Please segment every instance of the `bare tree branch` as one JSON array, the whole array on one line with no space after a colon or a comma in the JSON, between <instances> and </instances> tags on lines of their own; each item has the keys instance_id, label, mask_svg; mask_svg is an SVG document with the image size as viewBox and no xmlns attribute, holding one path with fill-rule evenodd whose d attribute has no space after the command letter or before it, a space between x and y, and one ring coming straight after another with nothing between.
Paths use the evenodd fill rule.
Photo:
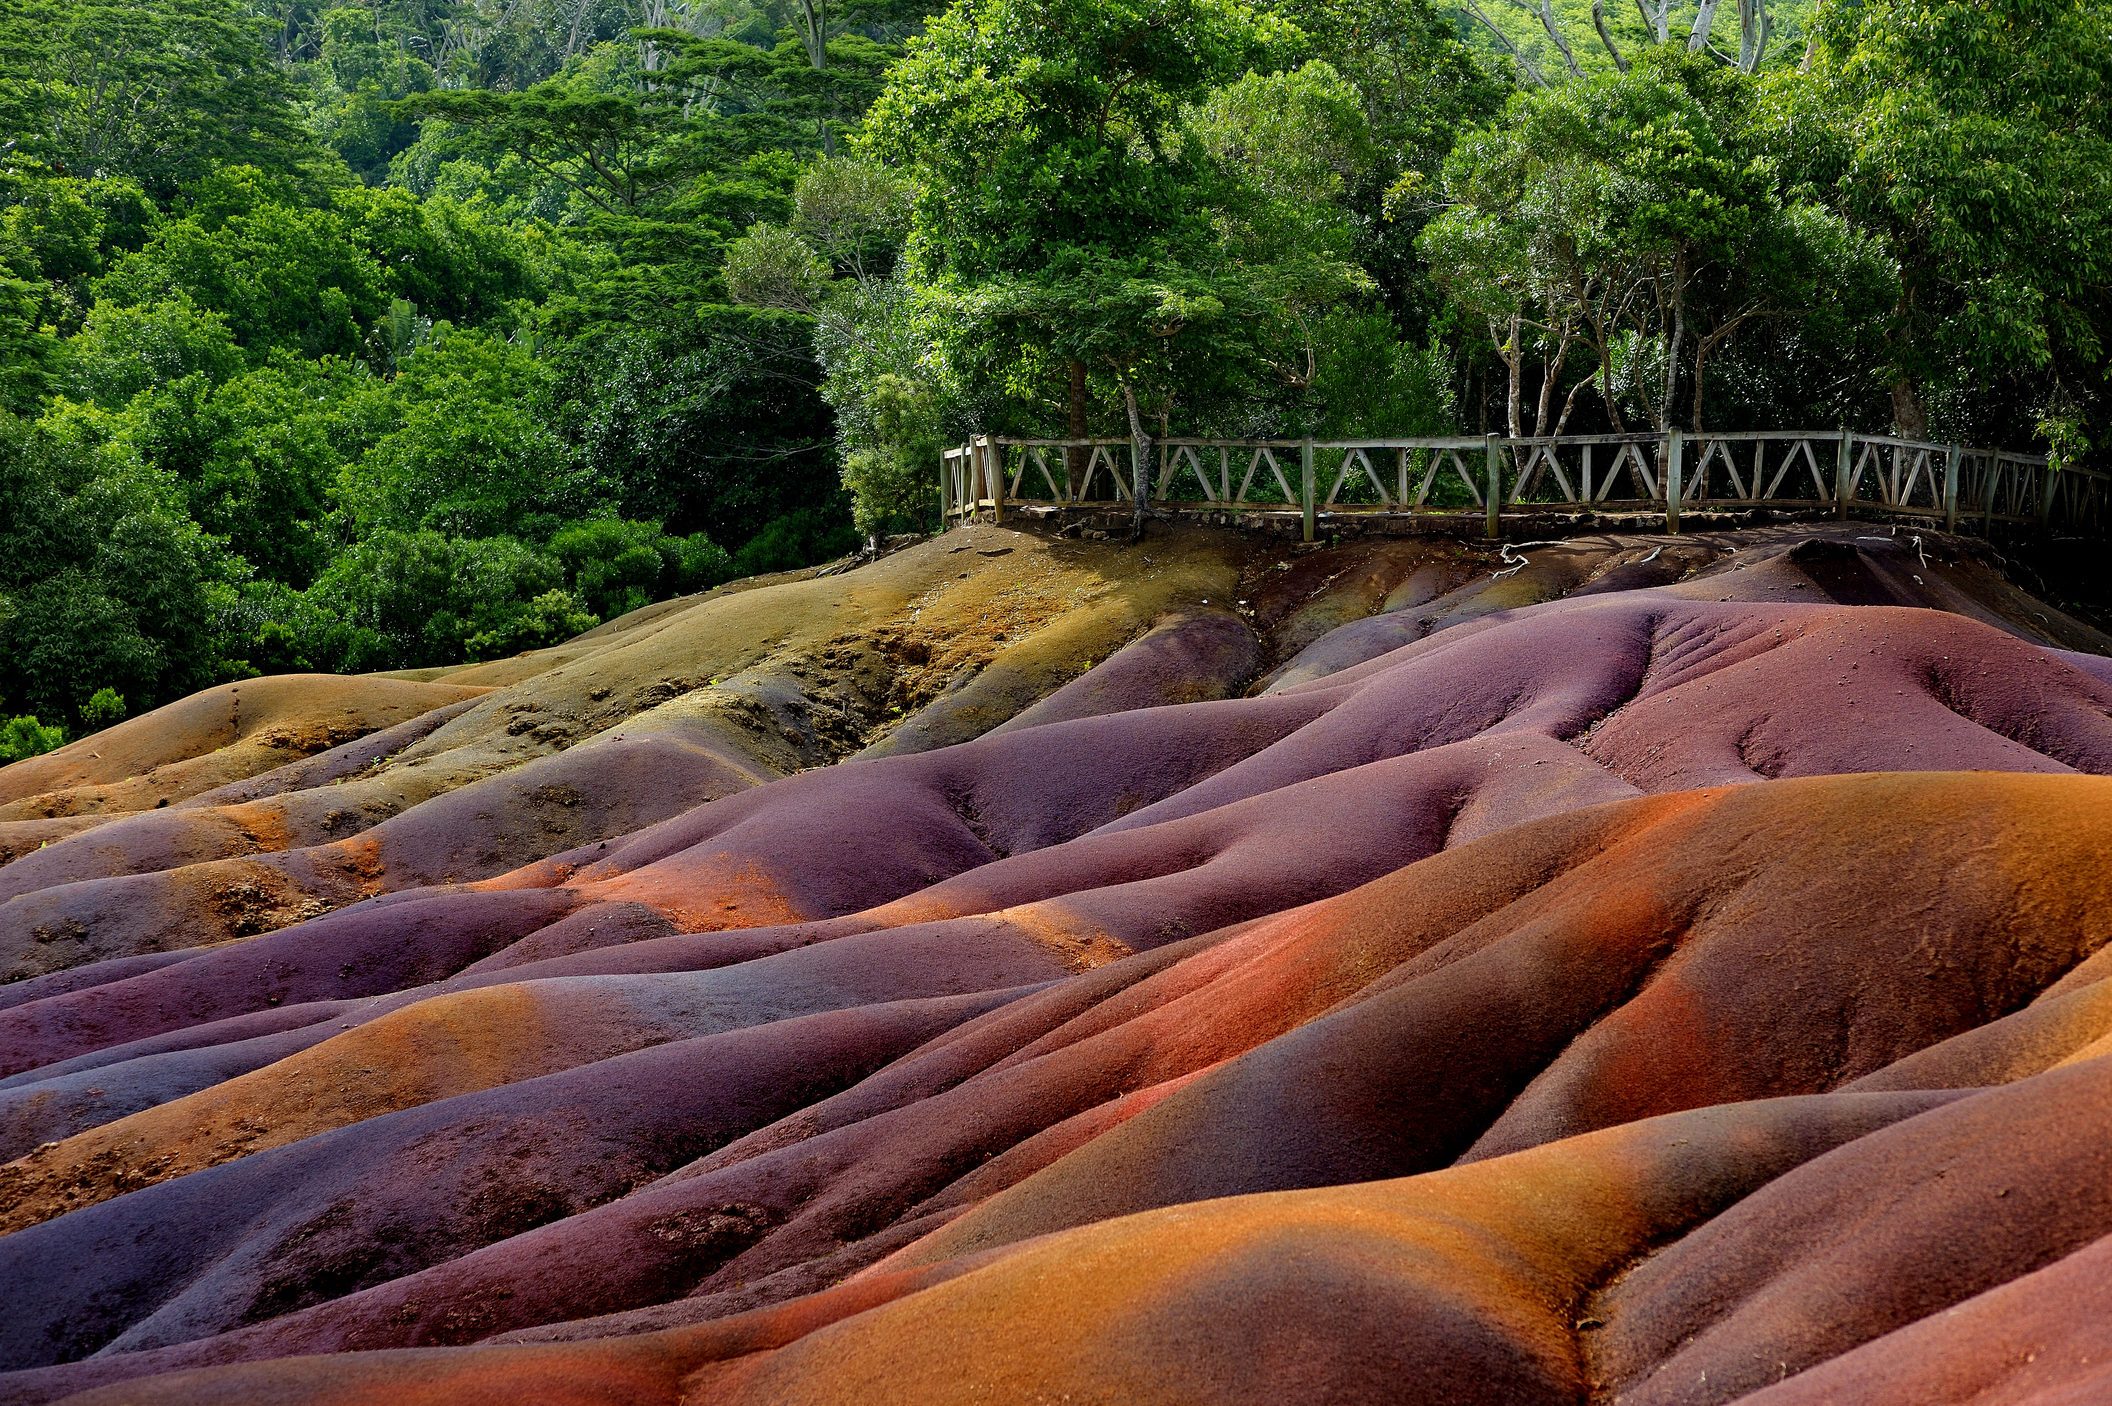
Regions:
<instances>
[{"instance_id":1,"label":"bare tree branch","mask_svg":"<svg viewBox=\"0 0 2112 1406\"><path fill-rule=\"evenodd\" d=\"M1747 73L1758 71L1773 31L1772 17L1766 0L1739 0L1741 38L1738 68Z\"/></svg>"},{"instance_id":2,"label":"bare tree branch","mask_svg":"<svg viewBox=\"0 0 2112 1406\"><path fill-rule=\"evenodd\" d=\"M1605 12L1605 0L1593 0L1592 9L1593 23L1598 36L1620 73L1626 74L1630 68L1629 63L1618 47L1610 31Z\"/></svg>"},{"instance_id":3,"label":"bare tree branch","mask_svg":"<svg viewBox=\"0 0 2112 1406\"><path fill-rule=\"evenodd\" d=\"M1547 83L1546 77L1527 55L1523 53L1480 7L1476 0L1462 0L1463 9L1473 19L1484 27L1496 40L1502 49L1514 59L1533 83L1543 86Z\"/></svg>"},{"instance_id":4,"label":"bare tree branch","mask_svg":"<svg viewBox=\"0 0 2112 1406\"><path fill-rule=\"evenodd\" d=\"M1583 71L1566 39L1560 29L1553 10L1553 0L1540 0L1537 13L1542 25L1573 76L1582 77Z\"/></svg>"},{"instance_id":5,"label":"bare tree branch","mask_svg":"<svg viewBox=\"0 0 2112 1406\"><path fill-rule=\"evenodd\" d=\"M1661 44L1669 41L1670 10L1673 0L1656 0L1654 8L1650 0L1635 0L1645 24L1655 36L1655 41Z\"/></svg>"}]
</instances>

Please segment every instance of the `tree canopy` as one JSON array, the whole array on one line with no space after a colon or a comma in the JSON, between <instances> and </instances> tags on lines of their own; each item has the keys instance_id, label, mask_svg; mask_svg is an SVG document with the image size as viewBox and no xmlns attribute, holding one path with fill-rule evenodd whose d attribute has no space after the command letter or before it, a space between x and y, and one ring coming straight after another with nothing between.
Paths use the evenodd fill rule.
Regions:
<instances>
[{"instance_id":1,"label":"tree canopy","mask_svg":"<svg viewBox=\"0 0 2112 1406\"><path fill-rule=\"evenodd\" d=\"M276 668L395 668L535 647L669 593L822 559L866 537L933 526L939 447L973 431L1129 439L1178 433L1352 434L1833 426L2047 446L2064 461L2098 455L2107 431L2112 283L2112 0L896 0L0 0L0 639L15 666L0 683L1 745L14 756L213 681Z\"/></svg>"}]
</instances>

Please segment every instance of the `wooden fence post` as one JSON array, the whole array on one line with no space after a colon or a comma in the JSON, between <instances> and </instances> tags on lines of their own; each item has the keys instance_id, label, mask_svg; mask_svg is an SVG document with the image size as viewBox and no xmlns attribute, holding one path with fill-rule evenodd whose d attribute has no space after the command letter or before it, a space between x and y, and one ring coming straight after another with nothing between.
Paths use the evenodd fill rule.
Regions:
<instances>
[{"instance_id":1,"label":"wooden fence post","mask_svg":"<svg viewBox=\"0 0 2112 1406\"><path fill-rule=\"evenodd\" d=\"M1004 505L1005 485L1003 475L1002 452L996 442L988 436L982 436L982 448L985 477L992 505L993 523L1001 525L1004 518Z\"/></svg>"},{"instance_id":2,"label":"wooden fence post","mask_svg":"<svg viewBox=\"0 0 2112 1406\"><path fill-rule=\"evenodd\" d=\"M1484 498L1485 518L1485 536L1493 540L1500 535L1500 516L1502 500L1502 477L1500 439L1497 434L1491 433L1485 436L1486 457Z\"/></svg>"},{"instance_id":3,"label":"wooden fence post","mask_svg":"<svg viewBox=\"0 0 2112 1406\"><path fill-rule=\"evenodd\" d=\"M1946 531L1950 533L1956 533L1958 518L1958 500L1962 462L1962 447L1953 443L1948 449L1943 492L1943 507Z\"/></svg>"},{"instance_id":4,"label":"wooden fence post","mask_svg":"<svg viewBox=\"0 0 2112 1406\"><path fill-rule=\"evenodd\" d=\"M2060 468L2050 460L2045 469L2045 482L2041 497L2038 516L2039 527L2043 530L2050 527L2054 507L2057 499Z\"/></svg>"},{"instance_id":5,"label":"wooden fence post","mask_svg":"<svg viewBox=\"0 0 2112 1406\"><path fill-rule=\"evenodd\" d=\"M1668 430L1666 444L1665 475L1666 501L1666 529L1669 534L1677 534L1680 530L1680 515L1683 490L1684 440L1683 431L1675 426Z\"/></svg>"},{"instance_id":6,"label":"wooden fence post","mask_svg":"<svg viewBox=\"0 0 2112 1406\"><path fill-rule=\"evenodd\" d=\"M938 488L938 493L940 512L940 530L944 532L949 524L951 513L950 491L953 466L951 455L949 451L942 450Z\"/></svg>"},{"instance_id":7,"label":"wooden fence post","mask_svg":"<svg viewBox=\"0 0 2112 1406\"><path fill-rule=\"evenodd\" d=\"M1837 455L1835 490L1837 518L1846 520L1852 495L1851 483L1852 431L1844 428L1840 434Z\"/></svg>"},{"instance_id":8,"label":"wooden fence post","mask_svg":"<svg viewBox=\"0 0 2112 1406\"><path fill-rule=\"evenodd\" d=\"M1302 441L1300 454L1301 470L1302 520L1302 541L1309 543L1316 540L1316 486L1315 445L1312 439L1308 438Z\"/></svg>"}]
</instances>

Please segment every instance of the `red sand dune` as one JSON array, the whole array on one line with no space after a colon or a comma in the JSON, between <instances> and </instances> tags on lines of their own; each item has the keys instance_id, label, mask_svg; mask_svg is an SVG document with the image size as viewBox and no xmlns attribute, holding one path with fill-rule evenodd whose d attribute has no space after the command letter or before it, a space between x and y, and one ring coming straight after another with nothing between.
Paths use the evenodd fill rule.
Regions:
<instances>
[{"instance_id":1,"label":"red sand dune","mask_svg":"<svg viewBox=\"0 0 2112 1406\"><path fill-rule=\"evenodd\" d=\"M55 825L0 875L0 1261L0 1400L656 1402L2085 1400L2100 1392L2112 1036L2112 642L2016 590L1961 543L1862 539L1847 528L1539 547L1516 574L1465 545L1357 542L1308 555L1199 532L1120 550L972 528L867 567L653 608L555 650L434 680L259 680L177 705L0 776L23 825Z\"/></svg>"}]
</instances>

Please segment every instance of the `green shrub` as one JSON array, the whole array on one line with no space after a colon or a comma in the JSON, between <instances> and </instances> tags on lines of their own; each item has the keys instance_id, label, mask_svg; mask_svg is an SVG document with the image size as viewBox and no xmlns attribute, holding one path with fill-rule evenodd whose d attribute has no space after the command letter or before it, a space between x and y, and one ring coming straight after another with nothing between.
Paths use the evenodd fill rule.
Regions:
<instances>
[{"instance_id":1,"label":"green shrub","mask_svg":"<svg viewBox=\"0 0 2112 1406\"><path fill-rule=\"evenodd\" d=\"M0 727L0 765L49 752L63 745L67 739L59 726L42 724L36 715L18 715Z\"/></svg>"},{"instance_id":2,"label":"green shrub","mask_svg":"<svg viewBox=\"0 0 2112 1406\"><path fill-rule=\"evenodd\" d=\"M732 556L702 532L683 537L669 537L662 540L661 549L664 554L672 552L673 585L678 592L689 593L710 589L737 575Z\"/></svg>"},{"instance_id":3,"label":"green shrub","mask_svg":"<svg viewBox=\"0 0 2112 1406\"><path fill-rule=\"evenodd\" d=\"M842 555L856 548L857 537L839 513L819 508L804 508L776 518L732 556L735 576L749 576L794 569Z\"/></svg>"},{"instance_id":4,"label":"green shrub","mask_svg":"<svg viewBox=\"0 0 2112 1406\"><path fill-rule=\"evenodd\" d=\"M601 618L612 618L650 602L658 594L671 564L660 548L665 539L658 523L602 518L571 524L552 535L549 549L563 565L573 593Z\"/></svg>"},{"instance_id":5,"label":"green shrub","mask_svg":"<svg viewBox=\"0 0 2112 1406\"><path fill-rule=\"evenodd\" d=\"M575 633L597 622L564 588L563 568L557 559L512 537L458 539L430 531L386 531L359 543L338 557L305 595L318 618L308 655L326 668L355 671L455 662L473 647L482 658L553 641L552 630Z\"/></svg>"},{"instance_id":6,"label":"green shrub","mask_svg":"<svg viewBox=\"0 0 2112 1406\"><path fill-rule=\"evenodd\" d=\"M553 589L528 600L495 610L482 617L488 623L464 641L464 653L469 660L486 660L560 643L601 622L571 591Z\"/></svg>"},{"instance_id":7,"label":"green shrub","mask_svg":"<svg viewBox=\"0 0 2112 1406\"><path fill-rule=\"evenodd\" d=\"M121 694L106 686L97 690L80 709L81 721L86 732L95 732L121 721L127 716L127 706Z\"/></svg>"}]
</instances>

